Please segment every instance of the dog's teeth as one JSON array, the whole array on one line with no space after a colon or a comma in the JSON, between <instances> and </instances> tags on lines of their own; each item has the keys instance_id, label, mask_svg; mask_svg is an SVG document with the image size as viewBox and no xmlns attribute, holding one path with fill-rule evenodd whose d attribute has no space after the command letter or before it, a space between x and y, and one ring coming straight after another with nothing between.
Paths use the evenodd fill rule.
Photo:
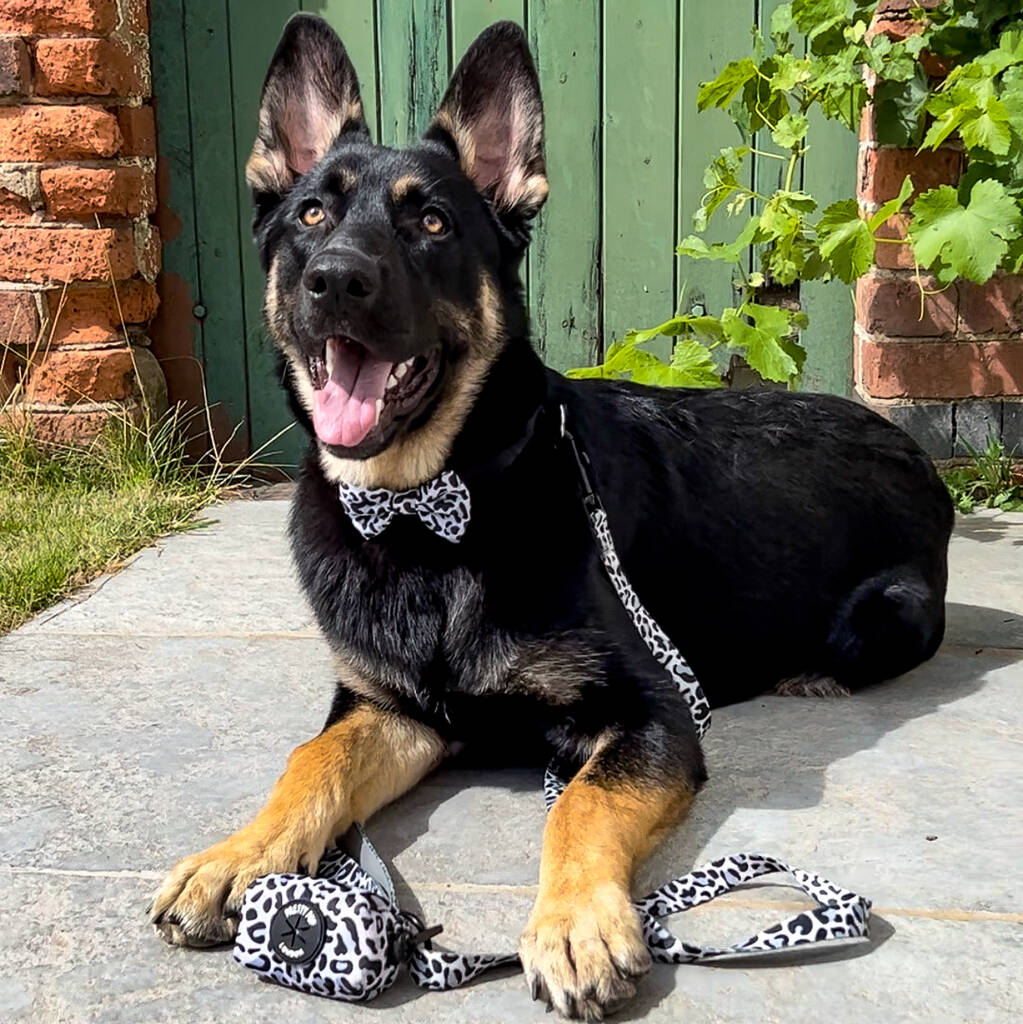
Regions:
<instances>
[{"instance_id":1,"label":"dog's teeth","mask_svg":"<svg viewBox=\"0 0 1023 1024\"><path fill-rule=\"evenodd\" d=\"M389 389L397 385L398 379L393 372L389 376L386 383L386 388Z\"/></svg>"},{"instance_id":2,"label":"dog's teeth","mask_svg":"<svg viewBox=\"0 0 1023 1024\"><path fill-rule=\"evenodd\" d=\"M409 365L406 361L406 363L397 364L393 369L392 374L393 378L397 381L402 380L409 370Z\"/></svg>"},{"instance_id":3,"label":"dog's teeth","mask_svg":"<svg viewBox=\"0 0 1023 1024\"><path fill-rule=\"evenodd\" d=\"M376 421L379 421L384 406L384 402L382 398L376 400L375 407L375 417Z\"/></svg>"}]
</instances>

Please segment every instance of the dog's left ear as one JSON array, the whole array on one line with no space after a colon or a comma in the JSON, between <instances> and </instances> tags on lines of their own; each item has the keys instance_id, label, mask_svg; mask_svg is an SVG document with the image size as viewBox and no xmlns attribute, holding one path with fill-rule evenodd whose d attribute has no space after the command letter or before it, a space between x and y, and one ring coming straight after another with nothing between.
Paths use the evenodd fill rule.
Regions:
<instances>
[{"instance_id":1,"label":"dog's left ear","mask_svg":"<svg viewBox=\"0 0 1023 1024\"><path fill-rule=\"evenodd\" d=\"M537 213L547 197L548 183L545 171L542 103L538 79L525 35L518 25L505 21L490 26L473 43L454 72L443 101L424 138L440 142L456 155L466 175L492 200L498 213L528 220Z\"/></svg>"},{"instance_id":2,"label":"dog's left ear","mask_svg":"<svg viewBox=\"0 0 1023 1024\"><path fill-rule=\"evenodd\" d=\"M257 198L281 196L320 160L338 137L349 132L367 133L356 72L339 37L323 18L309 14L295 14L287 23L267 73L261 96L257 136L246 169L246 179Z\"/></svg>"}]
</instances>

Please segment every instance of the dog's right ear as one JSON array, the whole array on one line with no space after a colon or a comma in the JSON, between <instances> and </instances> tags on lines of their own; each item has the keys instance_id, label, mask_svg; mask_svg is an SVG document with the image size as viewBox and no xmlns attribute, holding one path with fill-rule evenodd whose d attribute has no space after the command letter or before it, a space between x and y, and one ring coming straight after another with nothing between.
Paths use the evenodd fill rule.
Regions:
<instances>
[{"instance_id":1,"label":"dog's right ear","mask_svg":"<svg viewBox=\"0 0 1023 1024\"><path fill-rule=\"evenodd\" d=\"M290 189L296 180L317 164L338 137L347 132L368 134L355 70L339 37L324 19L314 15L299 13L288 21L272 60L262 89L257 136L246 167L246 180L253 191L258 205L264 200L278 198Z\"/></svg>"}]
</instances>

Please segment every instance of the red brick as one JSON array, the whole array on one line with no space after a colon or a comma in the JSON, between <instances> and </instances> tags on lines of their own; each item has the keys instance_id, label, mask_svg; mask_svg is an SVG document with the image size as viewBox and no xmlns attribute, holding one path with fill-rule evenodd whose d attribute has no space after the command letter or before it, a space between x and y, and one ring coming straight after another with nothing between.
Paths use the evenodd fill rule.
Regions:
<instances>
[{"instance_id":1,"label":"red brick","mask_svg":"<svg viewBox=\"0 0 1023 1024\"><path fill-rule=\"evenodd\" d=\"M72 39L39 39L35 51L36 76L35 87L37 94L48 96L77 96L81 95L110 96L138 95L142 87L138 57L120 42L104 39Z\"/></svg>"},{"instance_id":2,"label":"red brick","mask_svg":"<svg viewBox=\"0 0 1023 1024\"><path fill-rule=\"evenodd\" d=\"M156 157L156 138L153 108L149 106L141 107L120 107L117 111L118 122L123 139L120 155L135 157Z\"/></svg>"},{"instance_id":3,"label":"red brick","mask_svg":"<svg viewBox=\"0 0 1023 1024\"><path fill-rule=\"evenodd\" d=\"M953 334L957 327L957 286L953 285L939 292L936 281L922 276L919 285L915 277L890 277L869 273L858 280L856 294L857 322L869 332L899 337L933 337ZM935 294L927 294L921 305L921 285L927 291Z\"/></svg>"},{"instance_id":4,"label":"red brick","mask_svg":"<svg viewBox=\"0 0 1023 1024\"><path fill-rule=\"evenodd\" d=\"M93 350L63 348L49 351L43 361L32 368L26 390L26 397L29 401L50 404L72 405L82 402L101 402L121 400L132 395L135 389L135 372L131 351L126 347Z\"/></svg>"},{"instance_id":5,"label":"red brick","mask_svg":"<svg viewBox=\"0 0 1023 1024\"><path fill-rule=\"evenodd\" d=\"M46 444L60 445L83 444L93 440L104 431L116 416L128 419L137 424L143 422L143 411L136 402L128 402L116 412L84 410L48 411L33 409L22 409L17 407L13 410L15 422L30 422L34 438Z\"/></svg>"},{"instance_id":6,"label":"red brick","mask_svg":"<svg viewBox=\"0 0 1023 1024\"><path fill-rule=\"evenodd\" d=\"M122 0L122 7L124 18L124 24L128 31L140 34L147 34L149 30L149 21L147 0Z\"/></svg>"},{"instance_id":7,"label":"red brick","mask_svg":"<svg viewBox=\"0 0 1023 1024\"><path fill-rule=\"evenodd\" d=\"M139 267L131 228L107 228L97 229L30 227L0 227L0 279L53 285L75 280L94 281L109 280L112 271L115 280L122 280L133 276Z\"/></svg>"},{"instance_id":8,"label":"red brick","mask_svg":"<svg viewBox=\"0 0 1023 1024\"><path fill-rule=\"evenodd\" d=\"M958 331L962 334L1017 334L1023 331L1023 279L1019 276L997 276L982 286L964 281L959 282L959 320Z\"/></svg>"},{"instance_id":9,"label":"red brick","mask_svg":"<svg viewBox=\"0 0 1023 1024\"><path fill-rule=\"evenodd\" d=\"M0 291L0 353L5 345L21 346L27 348L34 346L38 339L40 326L37 307L34 293L25 291Z\"/></svg>"},{"instance_id":10,"label":"red brick","mask_svg":"<svg viewBox=\"0 0 1023 1024\"><path fill-rule=\"evenodd\" d=\"M31 216L31 205L25 197L8 189L0 187L0 220L7 221L23 220Z\"/></svg>"},{"instance_id":11,"label":"red brick","mask_svg":"<svg viewBox=\"0 0 1023 1024\"><path fill-rule=\"evenodd\" d=\"M958 341L938 342L877 341L861 339L858 343L859 383L870 396L877 398L963 398L1023 394L1023 343L1005 341L971 342Z\"/></svg>"},{"instance_id":12,"label":"red brick","mask_svg":"<svg viewBox=\"0 0 1023 1024\"><path fill-rule=\"evenodd\" d=\"M917 154L915 150L889 147L862 150L860 156L859 196L866 201L882 204L898 195L906 174L912 177L916 195L944 184L956 185L962 173L963 159L961 152L945 149Z\"/></svg>"},{"instance_id":13,"label":"red brick","mask_svg":"<svg viewBox=\"0 0 1023 1024\"><path fill-rule=\"evenodd\" d=\"M29 161L112 157L123 143L116 116L103 110L88 106L32 106L0 107L0 161Z\"/></svg>"},{"instance_id":14,"label":"red brick","mask_svg":"<svg viewBox=\"0 0 1023 1024\"><path fill-rule=\"evenodd\" d=\"M146 325L155 314L159 302L155 285L138 279L118 283L116 296L111 285L50 291L46 294L50 317L57 319L53 329L53 341L54 345L69 344L100 343L123 339L121 316L125 325Z\"/></svg>"},{"instance_id":15,"label":"red brick","mask_svg":"<svg viewBox=\"0 0 1023 1024\"><path fill-rule=\"evenodd\" d=\"M92 219L94 214L122 215L132 217L150 214L155 208L155 185L152 173L146 173L137 167L95 168L66 167L41 170L40 179L48 214L53 217L65 219Z\"/></svg>"},{"instance_id":16,"label":"red brick","mask_svg":"<svg viewBox=\"0 0 1023 1024\"><path fill-rule=\"evenodd\" d=\"M882 241L875 246L875 264L879 267L887 269L915 269L915 262L912 251L908 242L901 244ZM890 218L875 232L876 237L884 239L905 239L911 218L905 214L896 214Z\"/></svg>"},{"instance_id":17,"label":"red brick","mask_svg":"<svg viewBox=\"0 0 1023 1024\"><path fill-rule=\"evenodd\" d=\"M0 32L42 35L79 32L103 34L111 31L116 23L117 13L115 0L0 0Z\"/></svg>"},{"instance_id":18,"label":"red brick","mask_svg":"<svg viewBox=\"0 0 1023 1024\"><path fill-rule=\"evenodd\" d=\"M31 78L28 54L24 41L17 38L0 38L0 95L5 96L28 93Z\"/></svg>"}]
</instances>

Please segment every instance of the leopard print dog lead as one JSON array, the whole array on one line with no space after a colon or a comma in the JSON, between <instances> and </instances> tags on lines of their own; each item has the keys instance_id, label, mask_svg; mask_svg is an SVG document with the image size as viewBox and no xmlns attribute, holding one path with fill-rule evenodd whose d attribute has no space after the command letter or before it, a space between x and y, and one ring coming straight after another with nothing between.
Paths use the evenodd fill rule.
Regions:
<instances>
[{"instance_id":1,"label":"leopard print dog lead","mask_svg":"<svg viewBox=\"0 0 1023 1024\"><path fill-rule=\"evenodd\" d=\"M270 980L301 991L350 1002L369 1002L394 983L403 966L418 986L433 990L453 989L496 967L520 964L517 954L462 954L433 948L431 940L440 928L425 929L416 916L399 908L389 873L366 836L357 827L347 836L361 845L355 858L339 848L322 858L316 878L295 874L274 874L257 879L246 889L233 956L238 962ZM724 957L748 956L838 940L862 940L868 936L871 901L816 875L765 855L748 853L721 858L674 879L634 903L652 959L666 963L700 963ZM741 942L723 947L704 947L681 941L662 922L663 918L695 907L756 879L772 873L787 873L816 906L799 912ZM643 606L621 568L604 509L591 483L587 461L565 424L565 409L561 407L561 434L575 458L589 521L608 577L647 647L680 689L701 738L711 723L709 704L689 664ZM548 811L566 786L552 762L544 777L544 796ZM412 509L412 497L400 495L409 507L388 504L387 513L415 511L432 527L433 510ZM464 522L447 539L460 540ZM374 521L373 533L386 527Z\"/></svg>"}]
</instances>

